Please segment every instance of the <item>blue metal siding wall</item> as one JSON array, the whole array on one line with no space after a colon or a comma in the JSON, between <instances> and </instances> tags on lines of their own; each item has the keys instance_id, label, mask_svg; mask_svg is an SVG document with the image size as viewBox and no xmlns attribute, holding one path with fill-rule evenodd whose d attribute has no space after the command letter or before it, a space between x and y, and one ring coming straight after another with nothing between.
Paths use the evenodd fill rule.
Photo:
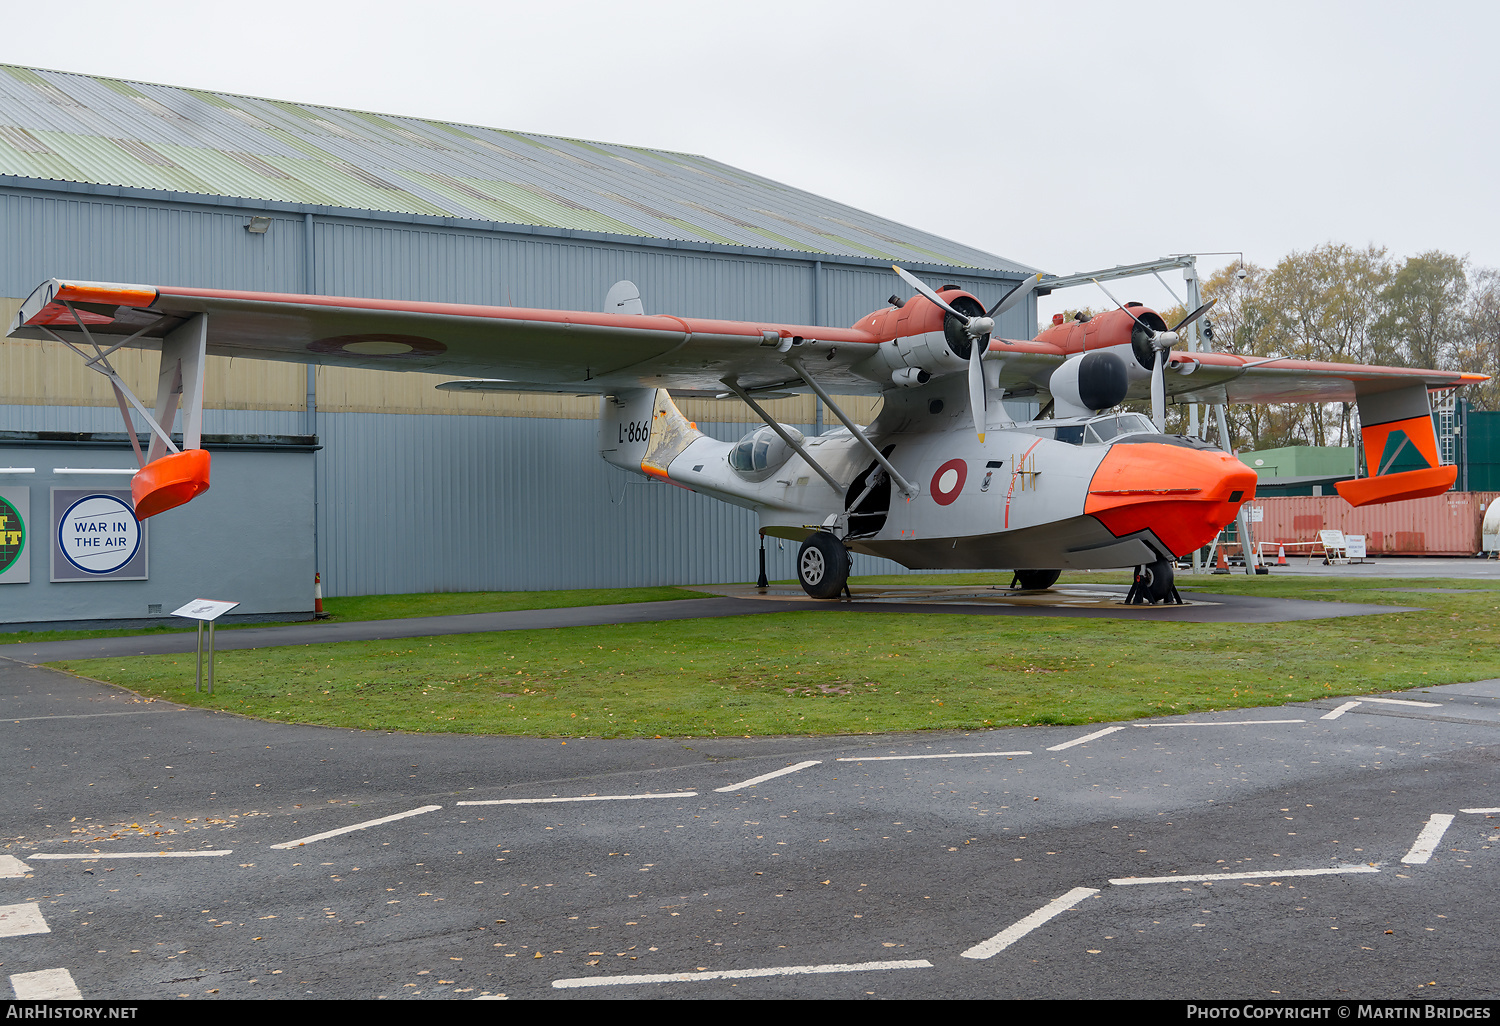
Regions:
<instances>
[{"instance_id":1,"label":"blue metal siding wall","mask_svg":"<svg viewBox=\"0 0 1500 1026\"><path fill-rule=\"evenodd\" d=\"M321 216L314 221L316 290L322 294L598 310L609 285L625 277L637 282L648 311L721 318L760 318L799 323L814 321L814 262L810 259L678 251L602 242L515 235L458 227L441 229ZM48 277L301 293L306 287L305 223L300 216L273 215L270 231L257 237L243 229L253 211L181 207L148 200L0 190L0 295L23 297ZM822 304L824 324L846 326L883 305L887 296L909 292L891 271L823 263ZM1004 285L992 279L947 274L935 276L998 298ZM1010 337L1030 335L1015 312L1016 327L1001 326Z\"/></svg>"},{"instance_id":2,"label":"blue metal siding wall","mask_svg":"<svg viewBox=\"0 0 1500 1026\"><path fill-rule=\"evenodd\" d=\"M148 580L51 582L51 488L106 489L128 487L128 478L98 475L56 475L55 468L129 467L135 458L129 448L9 448L0 440L0 466L31 466L35 474L5 476L5 484L30 487L31 563L30 583L0 586L0 625L77 620L143 620L177 608L195 597L220 597L240 602L233 615L310 617L313 603L313 455L305 452L219 452L214 455L215 482L210 491L186 507L167 511L147 523ZM119 430L118 418L108 429Z\"/></svg>"},{"instance_id":3,"label":"blue metal siding wall","mask_svg":"<svg viewBox=\"0 0 1500 1026\"><path fill-rule=\"evenodd\" d=\"M626 278L638 284L648 312L733 319L758 318L804 322L811 318L812 264L804 261L649 250L607 243L536 239L454 229L442 231L359 222L319 220L316 225L318 291L327 294L564 309L599 310L610 285Z\"/></svg>"},{"instance_id":4,"label":"blue metal siding wall","mask_svg":"<svg viewBox=\"0 0 1500 1026\"><path fill-rule=\"evenodd\" d=\"M12 405L0 403L0 430L80 432L121 432L123 428L119 412L115 407L59 407L28 405ZM224 410L206 409L203 430L205 434L264 434L295 435L303 433L305 426L305 415L298 411Z\"/></svg>"},{"instance_id":5,"label":"blue metal siding wall","mask_svg":"<svg viewBox=\"0 0 1500 1026\"><path fill-rule=\"evenodd\" d=\"M144 202L0 190L0 295L20 298L49 277L269 291L302 291L303 272L302 219L277 217L271 231L260 237L244 231L249 212L182 208Z\"/></svg>"},{"instance_id":6,"label":"blue metal siding wall","mask_svg":"<svg viewBox=\"0 0 1500 1026\"><path fill-rule=\"evenodd\" d=\"M749 511L612 468L597 456L597 423L590 421L424 415L322 414L323 449L318 500L323 522L321 545L325 590L329 595L488 590L529 590L753 581L757 572L757 521ZM782 550L768 541L768 568L774 578L793 578L795 545ZM904 572L890 561L856 556L857 574ZM707 435L737 439L746 425L701 425Z\"/></svg>"}]
</instances>

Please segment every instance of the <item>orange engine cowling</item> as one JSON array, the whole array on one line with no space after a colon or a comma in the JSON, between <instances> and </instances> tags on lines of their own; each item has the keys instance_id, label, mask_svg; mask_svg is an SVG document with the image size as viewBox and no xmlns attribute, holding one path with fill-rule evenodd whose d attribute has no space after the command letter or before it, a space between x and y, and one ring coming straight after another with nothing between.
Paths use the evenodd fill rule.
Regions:
<instances>
[{"instance_id":1,"label":"orange engine cowling","mask_svg":"<svg viewBox=\"0 0 1500 1026\"><path fill-rule=\"evenodd\" d=\"M1085 321L1064 321L1061 315L1055 315L1053 324L1038 334L1035 340L1055 345L1068 353L1090 351L1118 346L1130 346L1139 367L1149 372L1153 366L1155 357L1148 334L1132 318L1131 314L1156 332L1167 330L1166 322L1154 311L1138 303L1130 303L1126 309L1115 309L1096 315Z\"/></svg>"}]
</instances>

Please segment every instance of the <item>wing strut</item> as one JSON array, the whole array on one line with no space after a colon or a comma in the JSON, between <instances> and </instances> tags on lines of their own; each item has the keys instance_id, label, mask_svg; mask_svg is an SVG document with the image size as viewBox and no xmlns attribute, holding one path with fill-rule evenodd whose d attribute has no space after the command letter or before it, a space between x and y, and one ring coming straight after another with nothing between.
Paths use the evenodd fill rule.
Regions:
<instances>
[{"instance_id":1,"label":"wing strut","mask_svg":"<svg viewBox=\"0 0 1500 1026\"><path fill-rule=\"evenodd\" d=\"M155 415L131 391L109 362L109 355L163 322L161 318L106 351L89 331L86 320L69 300L62 300L94 356L41 324L37 327L84 359L84 366L106 377L110 382L140 469L132 479L132 496L138 520L185 503L209 488L210 456L202 447L203 389L206 358L207 315L199 313L166 335L162 345ZM128 407L134 407L147 424L152 435L149 450L143 454ZM183 420L183 444L180 449L171 439L171 430L180 403Z\"/></svg>"},{"instance_id":2,"label":"wing strut","mask_svg":"<svg viewBox=\"0 0 1500 1026\"><path fill-rule=\"evenodd\" d=\"M918 489L898 472L883 453L870 441L852 420L822 387L812 378L798 357L787 357L786 363L793 368L849 430L852 436L862 444L891 477L907 500L917 497Z\"/></svg>"},{"instance_id":3,"label":"wing strut","mask_svg":"<svg viewBox=\"0 0 1500 1026\"><path fill-rule=\"evenodd\" d=\"M725 377L721 381L753 410L776 434L820 475L837 495L845 490L806 450L802 444L791 437L789 433L757 403L751 397L734 379Z\"/></svg>"}]
</instances>

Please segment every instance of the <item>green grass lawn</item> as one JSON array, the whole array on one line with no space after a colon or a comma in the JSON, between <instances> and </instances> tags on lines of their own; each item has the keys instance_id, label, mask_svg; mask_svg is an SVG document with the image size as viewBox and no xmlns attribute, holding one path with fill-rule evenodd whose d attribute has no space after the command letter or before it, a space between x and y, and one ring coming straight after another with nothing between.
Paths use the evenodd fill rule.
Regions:
<instances>
[{"instance_id":1,"label":"green grass lawn","mask_svg":"<svg viewBox=\"0 0 1500 1026\"><path fill-rule=\"evenodd\" d=\"M706 597L703 593L672 587L649 587L629 589L586 589L557 591L445 593L335 597L325 599L326 622L374 620L657 601ZM0 633L0 644L38 642L102 637L129 636L196 631L196 622L184 619L177 623L141 628L59 631L16 631ZM269 623L220 623L217 630L274 626Z\"/></svg>"},{"instance_id":2,"label":"green grass lawn","mask_svg":"<svg viewBox=\"0 0 1500 1026\"><path fill-rule=\"evenodd\" d=\"M220 652L213 696L194 694L194 655L75 661L58 666L154 697L281 721L381 730L604 737L825 734L979 728L1041 723L1078 724L1298 701L1500 676L1500 587L1486 581L1227 576L1178 579L1200 591L1425 607L1421 611L1264 625L1213 624L839 611L768 613L754 616ZM1463 589L1436 595L1382 590L1397 586ZM1123 583L1126 575L1069 575L1066 580ZM954 575L933 575L938 583L960 583Z\"/></svg>"}]
</instances>

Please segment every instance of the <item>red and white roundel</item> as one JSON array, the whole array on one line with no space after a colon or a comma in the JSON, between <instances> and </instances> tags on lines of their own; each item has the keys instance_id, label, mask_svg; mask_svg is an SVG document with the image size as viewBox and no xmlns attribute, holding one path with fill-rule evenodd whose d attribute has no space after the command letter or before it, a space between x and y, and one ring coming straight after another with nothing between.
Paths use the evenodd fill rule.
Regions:
<instances>
[{"instance_id":1,"label":"red and white roundel","mask_svg":"<svg viewBox=\"0 0 1500 1026\"><path fill-rule=\"evenodd\" d=\"M966 463L961 459L955 458L943 464L934 474L931 480L931 492L935 501L941 505L951 504L960 494L965 483L967 474Z\"/></svg>"}]
</instances>

